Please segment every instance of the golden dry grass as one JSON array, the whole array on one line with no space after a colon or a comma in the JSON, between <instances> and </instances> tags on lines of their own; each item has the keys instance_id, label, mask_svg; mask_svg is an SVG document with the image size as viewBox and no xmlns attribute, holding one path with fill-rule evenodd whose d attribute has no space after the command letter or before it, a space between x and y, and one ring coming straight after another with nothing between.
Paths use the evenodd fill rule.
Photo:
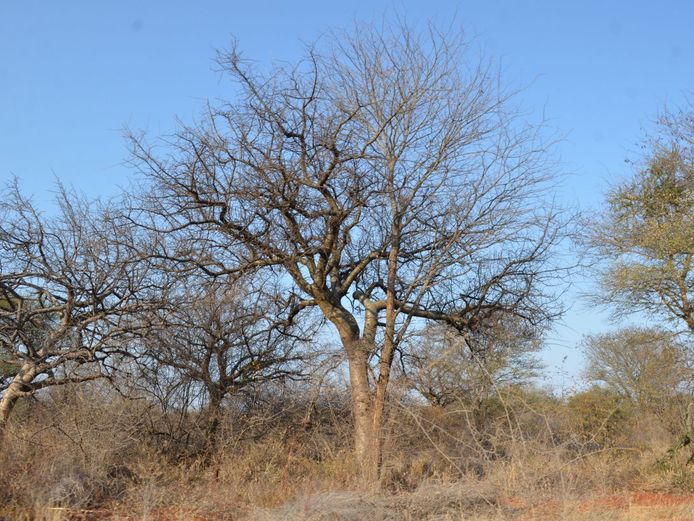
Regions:
<instances>
[{"instance_id":1,"label":"golden dry grass","mask_svg":"<svg viewBox=\"0 0 694 521\"><path fill-rule=\"evenodd\" d=\"M153 414L139 402L80 400L66 395L53 405L36 406L10 427L0 458L0 521L136 520L159 521L518 521L552 520L585 521L693 520L694 465L687 465L690 446L669 460L662 459L673 439L662 422L640 416L619 420L609 437L597 444L591 415L588 429L578 430L575 410L562 409L562 403L545 398L530 403L527 395L513 405L510 417L503 408L487 410L477 427L466 422L465 411L433 409L413 406L389 425L382 493L373 496L360 491L356 466L350 451L349 409L318 411L311 429L297 429L305 409L254 412L255 416L230 416L214 453L209 459L196 456L195 423L181 425L169 438L161 438L167 417ZM182 438L181 433L191 436L189 445L166 445ZM598 416L598 427L606 422Z\"/></svg>"}]
</instances>

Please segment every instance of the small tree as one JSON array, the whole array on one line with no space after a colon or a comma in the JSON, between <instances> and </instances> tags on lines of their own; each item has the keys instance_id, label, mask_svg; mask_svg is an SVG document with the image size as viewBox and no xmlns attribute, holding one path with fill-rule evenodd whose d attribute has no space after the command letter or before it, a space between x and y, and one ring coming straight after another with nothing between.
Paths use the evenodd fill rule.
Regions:
<instances>
[{"instance_id":1,"label":"small tree","mask_svg":"<svg viewBox=\"0 0 694 521\"><path fill-rule=\"evenodd\" d=\"M57 214L51 217L41 214L14 184L0 194L0 358L2 365L0 376L0 429L4 426L17 400L50 386L92 380L108 374L120 355L127 354L129 343L139 333L135 317L156 304L159 289L149 277L147 266L139 260L139 253L149 246L132 228L117 226L111 218L112 210L106 205L89 203L60 190Z\"/></svg>"},{"instance_id":2,"label":"small tree","mask_svg":"<svg viewBox=\"0 0 694 521\"><path fill-rule=\"evenodd\" d=\"M289 315L299 321L307 309L317 309L336 329L347 357L355 426L355 451L365 482L376 483L381 460L384 413L393 360L409 329L427 321L439 322L461 331L475 331L488 321L507 314L541 329L557 314L552 286L562 271L555 248L564 236L563 224L549 194L553 178L537 130L516 119L489 65L466 61L465 46L433 29L421 36L404 27L381 30L362 25L351 35L338 35L330 46L309 48L303 61L290 68L275 67L268 76L259 75L234 50L221 56L221 65L240 85L237 101L212 107L199 124L181 129L167 144L167 154L160 153L138 137L133 137L134 163L149 180L141 204L143 213L131 217L151 228L179 235L181 244L196 244L196 250L163 251L162 255L193 263L212 276L256 271L281 275L284 295L292 305Z\"/></svg>"},{"instance_id":3,"label":"small tree","mask_svg":"<svg viewBox=\"0 0 694 521\"><path fill-rule=\"evenodd\" d=\"M593 450L600 449L611 446L622 446L626 438L627 429L629 422L633 417L633 409L628 401L613 390L595 385L589 388L569 396L566 405L568 415L567 424L570 434L584 449Z\"/></svg>"},{"instance_id":4,"label":"small tree","mask_svg":"<svg viewBox=\"0 0 694 521\"><path fill-rule=\"evenodd\" d=\"M208 449L214 448L223 400L228 396L252 391L269 382L292 378L301 378L305 362L309 356L309 349L304 338L305 334L283 316L287 309L274 293L247 280L236 280L230 284L219 281L195 286L190 279L183 278L177 284L188 286L183 291L169 295L167 305L156 311L152 324L157 324L146 332L146 349L141 361L151 379L172 379L176 385L199 388L194 405L204 408L206 425L205 433Z\"/></svg>"},{"instance_id":5,"label":"small tree","mask_svg":"<svg viewBox=\"0 0 694 521\"><path fill-rule=\"evenodd\" d=\"M599 301L615 307L618 315L640 311L667 318L694 334L694 124L694 110L677 113L666 113L660 121L661 134L647 142L644 161L631 179L614 187L607 195L607 208L599 218L588 224L591 246L604 261L601 276L602 294Z\"/></svg>"},{"instance_id":6,"label":"small tree","mask_svg":"<svg viewBox=\"0 0 694 521\"><path fill-rule=\"evenodd\" d=\"M589 336L583 341L583 347L586 357L586 376L592 381L605 384L614 392L648 410L656 411L661 409L664 404L669 404L677 394L683 392L685 386L691 378L686 349L682 344L678 343L671 333L662 330L632 327L619 330L613 333Z\"/></svg>"},{"instance_id":7,"label":"small tree","mask_svg":"<svg viewBox=\"0 0 694 521\"><path fill-rule=\"evenodd\" d=\"M496 323L490 320L483 330L465 335L445 325L429 325L411 339L411 346L405 357L407 378L411 385L431 403L441 407L457 401L481 402L501 386L527 383L538 374L540 363L535 356L542 346L537 329L511 316L501 321Z\"/></svg>"}]
</instances>

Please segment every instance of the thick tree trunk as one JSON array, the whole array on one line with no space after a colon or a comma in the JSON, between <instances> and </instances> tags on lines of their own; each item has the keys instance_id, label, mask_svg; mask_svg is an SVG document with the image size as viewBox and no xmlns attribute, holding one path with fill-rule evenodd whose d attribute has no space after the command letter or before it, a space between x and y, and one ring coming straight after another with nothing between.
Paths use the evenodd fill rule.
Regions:
<instances>
[{"instance_id":1,"label":"thick tree trunk","mask_svg":"<svg viewBox=\"0 0 694 521\"><path fill-rule=\"evenodd\" d=\"M360 469L360 476L365 487L374 488L378 485L380 458L377 432L374 429L372 395L368 380L368 354L364 349L359 352L349 354L349 367L354 425L354 433L355 457Z\"/></svg>"},{"instance_id":2,"label":"thick tree trunk","mask_svg":"<svg viewBox=\"0 0 694 521\"><path fill-rule=\"evenodd\" d=\"M354 424L354 451L363 485L370 489L378 486L380 455L378 449L379 445L377 435L373 427L373 401L369 378L368 362L369 354L373 348L372 341L361 339L359 327L354 317L347 311L331 302L325 301L319 304L326 316L336 327L340 336L344 350L347 354Z\"/></svg>"},{"instance_id":3,"label":"thick tree trunk","mask_svg":"<svg viewBox=\"0 0 694 521\"><path fill-rule=\"evenodd\" d=\"M378 477L380 477L380 473L383 457L384 433L385 406L386 402L386 393L385 386L381 387L381 378L377 383L377 387L373 402L371 417L371 427L373 440L372 442L373 446L371 450L375 460L374 464L377 470Z\"/></svg>"},{"instance_id":4,"label":"thick tree trunk","mask_svg":"<svg viewBox=\"0 0 694 521\"><path fill-rule=\"evenodd\" d=\"M4 436L5 429L10 416L18 400L24 393L26 386L31 383L36 375L36 371L34 367L26 363L13 379L0 400L0 441Z\"/></svg>"},{"instance_id":5,"label":"thick tree trunk","mask_svg":"<svg viewBox=\"0 0 694 521\"><path fill-rule=\"evenodd\" d=\"M11 384L0 400L0 440L3 438L6 426L11 413L19 397L13 390Z\"/></svg>"}]
</instances>

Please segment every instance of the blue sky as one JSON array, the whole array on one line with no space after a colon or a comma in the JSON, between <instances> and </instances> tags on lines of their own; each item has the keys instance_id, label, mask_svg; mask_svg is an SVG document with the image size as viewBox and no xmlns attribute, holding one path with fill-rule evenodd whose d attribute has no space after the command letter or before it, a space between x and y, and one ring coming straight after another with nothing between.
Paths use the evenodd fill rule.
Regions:
<instances>
[{"instance_id":1,"label":"blue sky","mask_svg":"<svg viewBox=\"0 0 694 521\"><path fill-rule=\"evenodd\" d=\"M206 99L229 97L233 89L214 68L214 50L227 48L235 36L246 56L263 64L296 59L304 45L331 28L347 27L355 19L378 19L384 14L400 14L413 22L426 21L459 25L470 35L474 47L500 62L505 85L524 88L516 100L535 118L544 117L552 128L565 137L555 148L567 177L562 192L564 199L585 209L596 206L608 181L629 174L624 159L634 152L656 112L666 104L677 106L688 92L694 94L694 1L516 1L448 0L410 1L362 0L351 2L285 1L76 1L48 2L3 0L0 4L0 182L17 175L25 189L47 206L56 177L92 195L111 194L127 182L126 149L121 136L124 125L158 135L174 129L176 116L188 122L199 112ZM574 347L582 334L607 328L604 316L577 304L553 336L546 358L554 383L572 385L580 368L580 355Z\"/></svg>"}]
</instances>

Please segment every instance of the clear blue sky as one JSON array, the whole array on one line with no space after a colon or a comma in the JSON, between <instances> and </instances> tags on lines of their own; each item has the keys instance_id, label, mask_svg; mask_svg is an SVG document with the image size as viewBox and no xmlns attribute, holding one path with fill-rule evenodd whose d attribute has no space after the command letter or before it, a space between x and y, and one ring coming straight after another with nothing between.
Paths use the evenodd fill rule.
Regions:
<instances>
[{"instance_id":1,"label":"clear blue sky","mask_svg":"<svg viewBox=\"0 0 694 521\"><path fill-rule=\"evenodd\" d=\"M517 99L536 116L543 114L554 129L567 137L556 148L568 173L563 196L585 209L596 205L608 180L628 173L624 160L634 149L654 114L666 103L675 105L694 90L694 1L516 1L450 0L406 1L362 0L351 2L309 1L98 1L59 1L3 0L0 4L0 182L15 174L38 201L48 201L56 177L92 195L115 193L117 186L126 184L130 171L122 164L127 153L120 132L125 125L158 134L173 130L176 116L189 121L209 98L225 97L233 89L214 68L214 51L225 48L235 36L246 56L264 64L297 58L304 42L310 42L327 29L346 26L356 19L374 19L393 11L415 22L427 20L448 24L453 20L470 34L476 46L501 62L507 86L527 86ZM558 328L546 359L557 383L565 370L568 386L580 369L580 357L574 346L582 334L606 328L604 318L580 306L572 310L564 327Z\"/></svg>"}]
</instances>

